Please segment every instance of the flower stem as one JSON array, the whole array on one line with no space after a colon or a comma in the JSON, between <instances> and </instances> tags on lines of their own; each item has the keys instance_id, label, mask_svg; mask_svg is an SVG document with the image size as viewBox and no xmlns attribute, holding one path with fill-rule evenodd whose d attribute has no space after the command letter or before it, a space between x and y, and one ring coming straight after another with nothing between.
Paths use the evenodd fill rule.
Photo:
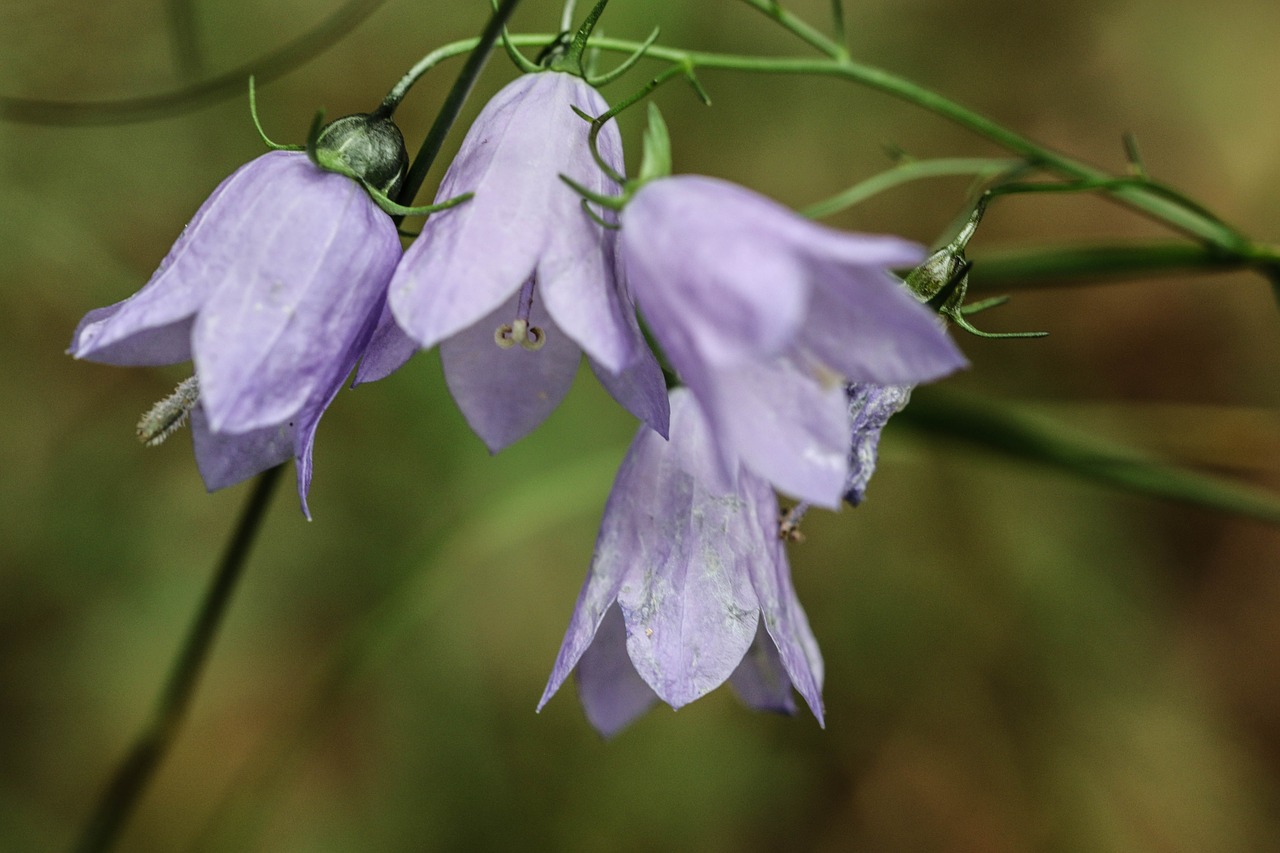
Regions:
<instances>
[{"instance_id":1,"label":"flower stem","mask_svg":"<svg viewBox=\"0 0 1280 853\"><path fill-rule=\"evenodd\" d=\"M283 467L279 465L260 474L223 554L221 561L172 669L149 722L119 765L101 796L76 848L81 853L97 853L111 849L159 765L169 751L180 729L217 632L244 567Z\"/></svg>"},{"instance_id":2,"label":"flower stem","mask_svg":"<svg viewBox=\"0 0 1280 853\"><path fill-rule=\"evenodd\" d=\"M504 0L494 12L454 83L410 167L396 200L407 206L412 203L440 149L487 60L507 21L520 0ZM393 111L398 100L388 105L396 91L394 89L379 109ZM400 99L413 83L402 80L403 90L399 94Z\"/></svg>"}]
</instances>

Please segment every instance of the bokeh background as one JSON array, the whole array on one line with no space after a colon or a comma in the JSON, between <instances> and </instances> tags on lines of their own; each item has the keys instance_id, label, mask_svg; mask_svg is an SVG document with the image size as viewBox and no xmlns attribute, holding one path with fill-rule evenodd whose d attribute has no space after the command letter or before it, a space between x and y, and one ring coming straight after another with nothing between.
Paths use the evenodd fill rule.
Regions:
<instances>
[{"instance_id":1,"label":"bokeh background","mask_svg":"<svg viewBox=\"0 0 1280 853\"><path fill-rule=\"evenodd\" d=\"M434 354L420 355L391 379L341 395L320 427L309 524L287 486L278 493L183 733L123 837L123 851L501 850L1246 851L1280 849L1280 533L1262 524L1125 494L894 424L866 505L806 519L807 542L791 548L797 585L827 660L827 724L753 714L722 689L675 714L661 706L609 743L587 726L570 685L539 716L533 713L589 560L603 500L635 426L587 375L539 432L491 459L451 405ZM81 314L134 292L211 188L261 149L242 94L197 109L128 125L55 127L0 123L0 814L0 850L65 849L148 712L250 487L205 494L183 433L159 449L142 449L131 435L137 416L185 375L181 369L122 369L72 361L63 351ZM865 0L846 10L854 55L905 74L1059 149L1122 171L1121 133L1136 132L1150 169L1260 240L1280 240L1280 6L1269 0ZM1239 272L1026 292L982 320L988 328L1050 330L1042 342L961 340L974 367L946 385L1199 468L1280 490L1280 313L1263 279ZM887 167L886 143L921 157L999 154L988 144L912 107L844 83L705 73L712 109L675 83L657 95L672 130L678 170L726 176L801 207ZM0 95L97 101L170 91L183 81L160 0L2 2L0 6ZM488 3L391 0L327 51L259 91L260 114L274 139L300 142L317 106L332 116L369 109L415 59L445 42L479 33ZM744 52L805 53L806 47L739 2L614 2L603 21L607 34L641 39L657 23L667 44ZM975 259L1003 247L1159 235L1159 228L1098 199L1036 197L999 203L970 249ZM339 6L332 0L194 2L205 76L240 65L305 32ZM936 241L964 204L966 180L906 187L834 218L839 225ZM459 62L425 79L400 112L411 149L422 138ZM515 19L519 31L553 30L559 4L526 0ZM464 122L515 72L498 53L466 110ZM623 117L631 166L638 162L639 113ZM825 27L827 3L795 0L794 10ZM637 71L605 91L615 101L646 79Z\"/></svg>"}]
</instances>

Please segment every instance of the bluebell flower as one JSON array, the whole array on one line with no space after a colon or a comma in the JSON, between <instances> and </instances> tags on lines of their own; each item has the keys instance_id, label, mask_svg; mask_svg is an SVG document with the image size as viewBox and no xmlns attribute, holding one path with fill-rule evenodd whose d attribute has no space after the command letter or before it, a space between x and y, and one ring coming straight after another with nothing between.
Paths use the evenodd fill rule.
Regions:
<instances>
[{"instance_id":1,"label":"bluebell flower","mask_svg":"<svg viewBox=\"0 0 1280 853\"><path fill-rule=\"evenodd\" d=\"M494 453L522 437L544 420L566 395L584 351L597 377L624 406L660 432L666 433L667 400L661 372L640 331L631 299L617 271L614 232L601 226L583 209L582 198L561 180L562 173L601 195L617 191L594 161L588 142L589 124L574 113L574 106L592 116L608 109L600 95L581 78L558 70L526 74L503 88L480 112L440 184L438 200L474 193L469 202L431 216L398 267L389 289L389 306L357 375L358 383L382 378L400 367L415 351L439 345L447 385L471 427ZM621 141L615 125L608 123L598 137L599 153L613 168L622 171Z\"/></svg>"},{"instance_id":2,"label":"bluebell flower","mask_svg":"<svg viewBox=\"0 0 1280 853\"><path fill-rule=\"evenodd\" d=\"M967 363L934 316L887 270L915 265L924 255L920 246L898 238L844 233L821 226L758 194L725 181L699 176L658 177L640 187L622 211L619 254L638 306L672 366L700 402L714 433L719 489L729 492L740 467L794 497L823 507L837 507L849 480L850 415L844 387L849 383L917 384L948 374Z\"/></svg>"},{"instance_id":3,"label":"bluebell flower","mask_svg":"<svg viewBox=\"0 0 1280 853\"><path fill-rule=\"evenodd\" d=\"M728 492L715 485L718 454L713 431L688 388L670 394L670 442L642 425L620 468L607 503L592 563L539 708L540 710L576 668L580 698L590 723L607 736L615 733L660 699L677 709L728 681L743 700L755 708L792 713L794 687L822 723L822 658L794 589L783 544L778 535L778 505L769 484L745 470L737 472L736 485Z\"/></svg>"},{"instance_id":4,"label":"bluebell flower","mask_svg":"<svg viewBox=\"0 0 1280 853\"><path fill-rule=\"evenodd\" d=\"M201 206L148 283L129 299L89 312L76 329L69 351L76 358L123 366L151 366L193 361L199 401L190 413L198 468L210 491L230 485L293 457L297 460L298 489L304 512L311 475L311 457L317 422L357 360L372 333L401 250L394 224L356 180L316 167L303 152L274 151L249 162L221 183Z\"/></svg>"}]
</instances>

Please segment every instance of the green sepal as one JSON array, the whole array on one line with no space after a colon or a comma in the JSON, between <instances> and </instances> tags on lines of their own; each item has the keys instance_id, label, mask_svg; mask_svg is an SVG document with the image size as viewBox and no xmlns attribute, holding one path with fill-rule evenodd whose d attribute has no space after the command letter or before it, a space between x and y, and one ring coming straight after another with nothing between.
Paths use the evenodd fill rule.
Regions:
<instances>
[{"instance_id":1,"label":"green sepal","mask_svg":"<svg viewBox=\"0 0 1280 853\"><path fill-rule=\"evenodd\" d=\"M306 146L278 144L271 140L266 134L258 116L256 101L255 79L253 75L249 76L249 103L252 120L256 129L264 143L273 150L298 151L304 150Z\"/></svg>"},{"instance_id":2,"label":"green sepal","mask_svg":"<svg viewBox=\"0 0 1280 853\"><path fill-rule=\"evenodd\" d=\"M670 176L673 169L671 146L668 129L656 104L651 101L648 105L648 123L643 138L643 154L637 182L641 185L655 179Z\"/></svg>"},{"instance_id":3,"label":"green sepal","mask_svg":"<svg viewBox=\"0 0 1280 853\"><path fill-rule=\"evenodd\" d=\"M393 201L384 193L366 182L360 181L377 205L389 215L402 217L415 216L427 216L459 205L473 198L474 193L469 192L456 196L438 204L416 207L409 207L401 205Z\"/></svg>"},{"instance_id":4,"label":"green sepal","mask_svg":"<svg viewBox=\"0 0 1280 853\"><path fill-rule=\"evenodd\" d=\"M566 184L586 200L596 203L606 208L614 210L621 210L626 202L626 195L604 195L591 190L564 174L560 174L559 178Z\"/></svg>"},{"instance_id":5,"label":"green sepal","mask_svg":"<svg viewBox=\"0 0 1280 853\"><path fill-rule=\"evenodd\" d=\"M599 88L616 80L628 71L646 54L648 50L657 40L660 34L660 27L655 27L648 38L642 43L640 47L619 64L614 70L598 76L590 76L586 78L588 83L595 88Z\"/></svg>"}]
</instances>

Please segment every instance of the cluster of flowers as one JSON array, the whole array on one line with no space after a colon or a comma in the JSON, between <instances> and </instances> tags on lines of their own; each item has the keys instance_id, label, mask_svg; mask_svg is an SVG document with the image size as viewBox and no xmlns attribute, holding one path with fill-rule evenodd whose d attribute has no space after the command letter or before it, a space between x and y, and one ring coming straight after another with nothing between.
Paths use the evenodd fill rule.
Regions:
<instances>
[{"instance_id":1,"label":"cluster of flowers","mask_svg":"<svg viewBox=\"0 0 1280 853\"><path fill-rule=\"evenodd\" d=\"M614 482L590 570L541 703L575 670L587 717L600 731L612 734L660 699L678 708L728 680L745 702L759 708L792 711L794 686L821 722L822 659L794 591L778 524L776 489L804 503L828 507L862 498L881 425L904 402L909 386L951 373L965 362L933 313L886 271L919 263L922 249L898 238L840 233L818 225L747 189L705 176L662 176L629 188L622 212L592 215L566 178L599 197L621 191L594 159L622 174L621 140L613 123L603 126L593 155L581 113L600 116L608 105L581 77L548 70L519 77L484 107L441 183L439 199L473 192L471 200L432 216L404 255L395 225L356 179L317 167L305 153L273 151L246 165L219 186L196 214L148 284L128 300L88 313L74 334L72 355L122 366L195 362L195 378L180 408L190 412L198 467L209 489L221 488L294 456L304 513L317 421L354 368L357 384L385 377L422 348L439 345L448 388L474 430L494 453L534 429L566 395L583 353L604 387L643 423ZM682 386L671 390L637 320L637 308Z\"/></svg>"}]
</instances>

